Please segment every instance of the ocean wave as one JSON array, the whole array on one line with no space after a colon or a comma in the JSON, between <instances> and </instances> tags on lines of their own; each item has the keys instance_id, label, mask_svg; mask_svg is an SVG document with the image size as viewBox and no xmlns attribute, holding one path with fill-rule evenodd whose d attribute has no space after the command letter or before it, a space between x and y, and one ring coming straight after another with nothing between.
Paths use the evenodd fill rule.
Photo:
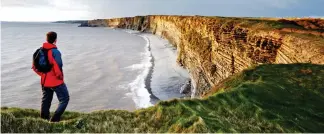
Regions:
<instances>
[{"instance_id":1,"label":"ocean wave","mask_svg":"<svg viewBox=\"0 0 324 134\"><path fill-rule=\"evenodd\" d=\"M127 29L123 29L121 30L131 34L137 34L141 32L139 31L138 31Z\"/></svg>"},{"instance_id":2,"label":"ocean wave","mask_svg":"<svg viewBox=\"0 0 324 134\"><path fill-rule=\"evenodd\" d=\"M146 41L146 47L144 59L143 59L141 64L135 64L130 67L133 69L145 68L143 70L136 78L133 82L129 84L130 88L132 92L132 97L135 103L137 108L144 108L154 105L150 102L151 100L150 95L151 97L151 95L146 88L145 82L146 78L147 77L152 66L151 60L152 58L151 53L149 49L150 45L150 42L147 37L139 35L145 39Z\"/></svg>"},{"instance_id":3,"label":"ocean wave","mask_svg":"<svg viewBox=\"0 0 324 134\"><path fill-rule=\"evenodd\" d=\"M128 67L126 67L126 69L135 70L139 70L144 68L148 66L150 66L145 64L141 63L143 64L134 64Z\"/></svg>"}]
</instances>

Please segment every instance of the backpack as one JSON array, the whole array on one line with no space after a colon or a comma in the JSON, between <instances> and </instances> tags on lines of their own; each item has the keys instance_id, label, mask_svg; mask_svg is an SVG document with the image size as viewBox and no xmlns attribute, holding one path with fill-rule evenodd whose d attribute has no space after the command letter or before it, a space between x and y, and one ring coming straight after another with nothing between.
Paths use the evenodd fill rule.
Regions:
<instances>
[{"instance_id":1,"label":"backpack","mask_svg":"<svg viewBox=\"0 0 324 134\"><path fill-rule=\"evenodd\" d=\"M46 49L45 49L41 47L41 48L38 49L34 52L33 57L33 63L34 67L38 70L37 71L44 73L48 73L47 72L51 71L52 67L53 66L49 63L48 56L48 51L52 49ZM51 48L53 49L55 48Z\"/></svg>"}]
</instances>

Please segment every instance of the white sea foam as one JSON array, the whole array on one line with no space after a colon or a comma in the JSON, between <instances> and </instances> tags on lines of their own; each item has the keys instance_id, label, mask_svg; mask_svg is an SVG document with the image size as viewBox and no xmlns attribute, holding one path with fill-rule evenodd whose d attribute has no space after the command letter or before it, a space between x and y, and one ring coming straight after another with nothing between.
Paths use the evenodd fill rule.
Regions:
<instances>
[{"instance_id":1,"label":"white sea foam","mask_svg":"<svg viewBox=\"0 0 324 134\"><path fill-rule=\"evenodd\" d=\"M131 34L137 34L141 32L139 31L138 31L127 29L123 29L121 30Z\"/></svg>"},{"instance_id":2,"label":"white sea foam","mask_svg":"<svg viewBox=\"0 0 324 134\"><path fill-rule=\"evenodd\" d=\"M126 67L126 69L135 70L139 70L147 67L148 66L150 65L142 63L140 64L134 64L128 67ZM147 57L145 54L143 57Z\"/></svg>"},{"instance_id":3,"label":"white sea foam","mask_svg":"<svg viewBox=\"0 0 324 134\"><path fill-rule=\"evenodd\" d=\"M148 107L154 105L149 101L151 100L150 95L150 94L146 88L145 87L145 80L147 76L149 73L149 71L152 66L152 64L150 60L152 59L151 54L150 50L149 52L150 42L147 37L139 35L142 37L146 40L146 50L144 59L142 60L142 64L135 64L132 66L130 67L133 69L137 69L144 68L140 75L138 75L136 79L131 83L129 85L132 92L133 96L132 96L137 108L143 108Z\"/></svg>"}]
</instances>

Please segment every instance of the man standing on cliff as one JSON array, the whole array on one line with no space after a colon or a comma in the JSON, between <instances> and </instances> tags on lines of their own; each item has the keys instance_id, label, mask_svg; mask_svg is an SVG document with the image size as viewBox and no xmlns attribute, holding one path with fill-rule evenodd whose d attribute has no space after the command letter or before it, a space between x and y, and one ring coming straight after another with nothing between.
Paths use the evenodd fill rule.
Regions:
<instances>
[{"instance_id":1,"label":"man standing on cliff","mask_svg":"<svg viewBox=\"0 0 324 134\"><path fill-rule=\"evenodd\" d=\"M62 69L63 65L60 51L56 48L57 34L54 32L47 32L47 42L43 43L43 46L35 52L33 58L34 58L33 63L32 69L41 77L42 93L41 112L40 114L41 118L48 120L52 122L59 122L62 114L63 114L68 104L69 100L69 94L66 86L64 82L64 77ZM59 101L59 104L52 118L50 118L50 108L53 97L53 92L55 92ZM44 69L44 64L48 64L46 69Z\"/></svg>"}]
</instances>

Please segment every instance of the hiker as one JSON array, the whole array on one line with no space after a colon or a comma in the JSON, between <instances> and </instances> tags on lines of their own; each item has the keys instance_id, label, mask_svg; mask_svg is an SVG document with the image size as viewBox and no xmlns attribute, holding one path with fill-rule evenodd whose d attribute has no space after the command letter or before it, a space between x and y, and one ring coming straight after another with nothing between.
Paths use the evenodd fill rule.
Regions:
<instances>
[{"instance_id":1,"label":"hiker","mask_svg":"<svg viewBox=\"0 0 324 134\"><path fill-rule=\"evenodd\" d=\"M64 77L62 67L63 65L60 51L56 48L57 34L54 32L48 32L46 36L47 36L47 42L43 43L43 46L39 49L37 49L33 56L33 64L32 68L40 77L41 75L42 95L41 110L40 114L41 118L48 120L52 122L59 122L62 114L63 114L68 104L69 100L69 94L66 86L64 82ZM59 101L59 104L52 118L50 118L50 109L53 96L54 91Z\"/></svg>"}]
</instances>

